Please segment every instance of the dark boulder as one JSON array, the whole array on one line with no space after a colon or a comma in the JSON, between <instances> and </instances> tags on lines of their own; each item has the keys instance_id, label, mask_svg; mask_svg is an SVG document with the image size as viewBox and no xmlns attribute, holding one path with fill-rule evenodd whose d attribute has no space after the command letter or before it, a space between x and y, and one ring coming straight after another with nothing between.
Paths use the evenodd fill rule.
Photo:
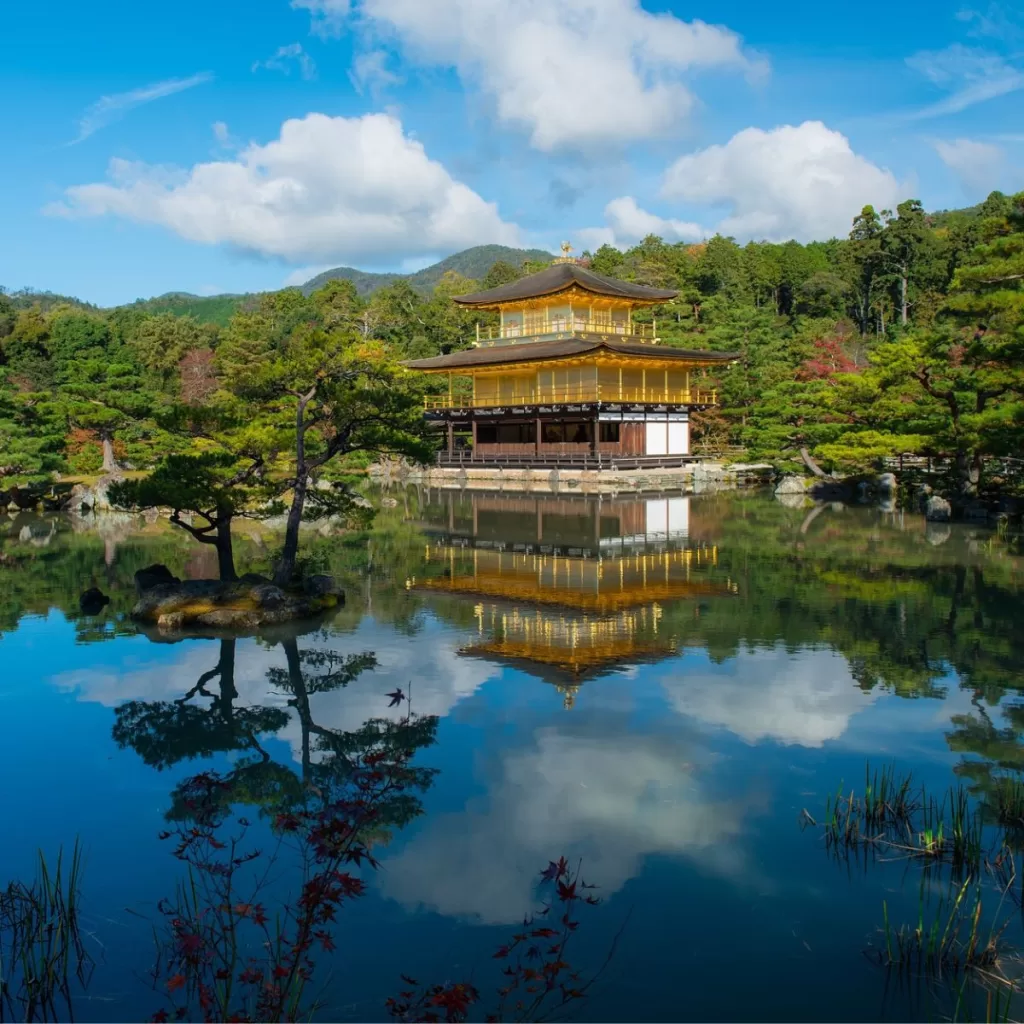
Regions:
<instances>
[{"instance_id":1,"label":"dark boulder","mask_svg":"<svg viewBox=\"0 0 1024 1024\"><path fill-rule=\"evenodd\" d=\"M140 595L157 587L169 584L177 584L181 582L179 578L173 575L167 567L161 564L155 564L139 570L135 574L136 591Z\"/></svg>"},{"instance_id":2,"label":"dark boulder","mask_svg":"<svg viewBox=\"0 0 1024 1024\"><path fill-rule=\"evenodd\" d=\"M304 593L312 597L334 597L338 599L338 603L343 603L345 594L343 589L331 575L313 575L306 578L303 582Z\"/></svg>"},{"instance_id":3,"label":"dark boulder","mask_svg":"<svg viewBox=\"0 0 1024 1024\"><path fill-rule=\"evenodd\" d=\"M104 607L110 603L110 598L96 587L92 587L81 594L79 601L80 610L84 615L93 616L100 614Z\"/></svg>"}]
</instances>

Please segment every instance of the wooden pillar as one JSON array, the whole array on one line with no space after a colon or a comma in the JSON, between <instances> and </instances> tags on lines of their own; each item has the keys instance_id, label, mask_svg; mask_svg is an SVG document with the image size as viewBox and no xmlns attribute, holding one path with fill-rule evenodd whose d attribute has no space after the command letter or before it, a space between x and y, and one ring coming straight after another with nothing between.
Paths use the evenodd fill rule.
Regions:
<instances>
[{"instance_id":1,"label":"wooden pillar","mask_svg":"<svg viewBox=\"0 0 1024 1024\"><path fill-rule=\"evenodd\" d=\"M449 420L447 424L447 451L449 455L452 455L454 450L454 424L452 420Z\"/></svg>"},{"instance_id":2,"label":"wooden pillar","mask_svg":"<svg viewBox=\"0 0 1024 1024\"><path fill-rule=\"evenodd\" d=\"M591 452L596 455L599 450L599 423L598 414L595 413L592 425Z\"/></svg>"},{"instance_id":3,"label":"wooden pillar","mask_svg":"<svg viewBox=\"0 0 1024 1024\"><path fill-rule=\"evenodd\" d=\"M542 431L542 419L538 416L535 421L535 455L539 456L541 451Z\"/></svg>"},{"instance_id":4,"label":"wooden pillar","mask_svg":"<svg viewBox=\"0 0 1024 1024\"><path fill-rule=\"evenodd\" d=\"M472 445L473 449L471 454L471 458L476 458L478 454L477 435L477 422L474 418L472 422Z\"/></svg>"}]
</instances>

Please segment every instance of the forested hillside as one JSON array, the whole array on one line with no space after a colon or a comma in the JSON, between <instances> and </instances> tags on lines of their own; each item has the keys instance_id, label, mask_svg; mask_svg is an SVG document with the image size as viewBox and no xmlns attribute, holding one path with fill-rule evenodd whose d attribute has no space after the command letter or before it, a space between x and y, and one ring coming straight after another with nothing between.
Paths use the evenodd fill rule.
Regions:
<instances>
[{"instance_id":1,"label":"forested hillside","mask_svg":"<svg viewBox=\"0 0 1024 1024\"><path fill-rule=\"evenodd\" d=\"M221 294L209 296L201 296L180 292L173 292L149 299L139 299L128 308L148 314L170 313L193 318L199 323L209 323L222 327L226 326L231 317L248 302L255 298L251 295Z\"/></svg>"},{"instance_id":2,"label":"forested hillside","mask_svg":"<svg viewBox=\"0 0 1024 1024\"><path fill-rule=\"evenodd\" d=\"M738 352L738 363L706 381L719 389L720 407L696 417L694 441L715 446L743 446L749 456L792 465L804 448L829 467L866 470L883 456L904 453L950 456L958 465L959 485L968 493L977 487L986 455L1019 455L1024 428L1024 197L995 193L974 209L929 215L913 200L892 211L862 210L846 239L806 244L737 243L721 236L698 245L668 244L652 236L626 253L606 246L587 256L598 273L679 289L678 299L644 315L656 318L664 344ZM102 311L56 297L21 293L0 299L0 488L63 473L92 473L116 463L147 469L168 452L193 451L212 444L199 430L180 430L183 410L193 425L202 409L236 389L240 364L287 360L313 337L366 347L390 361L451 351L471 345L479 316L453 304L452 296L505 282L542 265L495 260L474 278L449 268L426 295L407 278L396 279L365 298L350 280L332 280L308 294L299 289L230 299L238 304L220 319L146 303Z\"/></svg>"},{"instance_id":3,"label":"forested hillside","mask_svg":"<svg viewBox=\"0 0 1024 1024\"><path fill-rule=\"evenodd\" d=\"M406 280L417 294L428 295L447 273L453 272L471 279L483 278L494 263L501 261L518 267L527 261L550 261L552 255L538 249L522 250L499 245L485 245L471 248L455 254L412 274L382 273L371 273L348 267L341 267L326 271L313 278L301 288L308 295L331 280L349 280L354 284L359 295L365 298L377 290L402 279Z\"/></svg>"}]
</instances>

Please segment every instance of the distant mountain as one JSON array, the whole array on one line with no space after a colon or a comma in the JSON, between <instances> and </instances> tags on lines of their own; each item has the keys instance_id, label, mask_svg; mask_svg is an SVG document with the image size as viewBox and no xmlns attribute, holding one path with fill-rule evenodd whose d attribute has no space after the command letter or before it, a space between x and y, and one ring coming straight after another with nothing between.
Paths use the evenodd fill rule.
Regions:
<instances>
[{"instance_id":1,"label":"distant mountain","mask_svg":"<svg viewBox=\"0 0 1024 1024\"><path fill-rule=\"evenodd\" d=\"M301 289L306 295L321 287L331 280L342 279L352 281L360 295L365 296L400 279L406 279L414 290L425 295L429 294L447 271L454 271L466 277L477 280L483 278L495 262L502 260L518 268L524 261L551 261L553 254L537 249L517 249L499 245L484 245L471 248L452 255L437 263L411 274L385 273L371 273L348 267L341 267L323 272L305 283Z\"/></svg>"},{"instance_id":2,"label":"distant mountain","mask_svg":"<svg viewBox=\"0 0 1024 1024\"><path fill-rule=\"evenodd\" d=\"M150 314L167 313L182 316L190 316L201 323L211 323L220 326L226 326L231 317L250 296L246 294L222 294L204 297L185 292L169 292L160 296L148 299L140 299L121 308L136 309Z\"/></svg>"},{"instance_id":3,"label":"distant mountain","mask_svg":"<svg viewBox=\"0 0 1024 1024\"><path fill-rule=\"evenodd\" d=\"M99 308L78 298L48 291L38 291L26 288L11 292L7 292L1 287L0 292L4 292L13 305L15 309L26 309L37 307L46 312L57 306L67 305L72 307L89 310L95 310Z\"/></svg>"}]
</instances>

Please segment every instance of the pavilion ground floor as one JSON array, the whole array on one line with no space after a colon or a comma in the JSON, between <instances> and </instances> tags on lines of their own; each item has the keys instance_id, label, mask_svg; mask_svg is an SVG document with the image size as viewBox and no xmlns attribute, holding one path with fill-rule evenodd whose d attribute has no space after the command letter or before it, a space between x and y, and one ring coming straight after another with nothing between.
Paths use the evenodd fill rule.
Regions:
<instances>
[{"instance_id":1,"label":"pavilion ground floor","mask_svg":"<svg viewBox=\"0 0 1024 1024\"><path fill-rule=\"evenodd\" d=\"M508 466L601 468L679 465L691 459L689 409L660 407L631 409L580 406L566 409L532 408L448 410L431 418L446 435L437 463L443 466Z\"/></svg>"}]
</instances>

